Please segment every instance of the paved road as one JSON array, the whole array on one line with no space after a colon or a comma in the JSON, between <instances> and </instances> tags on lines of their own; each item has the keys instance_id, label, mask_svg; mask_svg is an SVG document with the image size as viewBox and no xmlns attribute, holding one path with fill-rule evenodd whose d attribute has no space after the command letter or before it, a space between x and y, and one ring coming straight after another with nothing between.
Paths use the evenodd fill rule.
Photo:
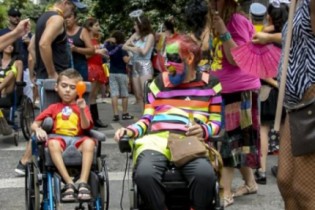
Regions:
<instances>
[{"instance_id":1,"label":"paved road","mask_svg":"<svg viewBox=\"0 0 315 210\"><path fill-rule=\"evenodd\" d=\"M0 137L0 210L21 210L25 209L24 194L24 178L15 176L14 169L19 159L23 153L26 144L21 134L20 133L19 147L14 146L12 138L8 137ZM120 121L116 123L111 122L113 114L109 100L105 100L108 102L99 104L100 107L101 119L111 125L103 130L106 134L108 138L106 142L102 146L102 152L106 154L109 172L111 196L110 201L110 210L121 210L120 206L120 202L122 194L122 180L124 173L126 158L125 154L120 154L116 144L113 140L114 130L120 127L127 125L134 121ZM277 210L284 209L283 203L276 185L276 180L271 175L270 170L268 170L267 175L268 183L264 186L260 184L258 194L245 196L235 200L235 204L228 208L228 210L235 210L239 209L246 210ZM126 179L125 184L124 196L122 206L125 210L129 209L129 201L128 186L130 183ZM140 114L139 106L130 104L135 100L131 99L129 107L130 112L138 118ZM242 182L238 171L236 171L233 186L239 186ZM269 156L268 159L270 166L276 163L276 156ZM75 209L70 205L64 205L63 209Z\"/></svg>"}]
</instances>

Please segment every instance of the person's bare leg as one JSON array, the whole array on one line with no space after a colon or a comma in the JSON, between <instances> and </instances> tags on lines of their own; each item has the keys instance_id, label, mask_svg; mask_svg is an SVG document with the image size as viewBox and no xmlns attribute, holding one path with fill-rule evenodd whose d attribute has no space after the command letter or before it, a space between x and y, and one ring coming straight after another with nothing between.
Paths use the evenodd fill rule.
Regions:
<instances>
[{"instance_id":1,"label":"person's bare leg","mask_svg":"<svg viewBox=\"0 0 315 210\"><path fill-rule=\"evenodd\" d=\"M233 202L232 186L232 182L234 174L234 168L228 167L223 167L222 174L222 183L224 191L224 200L225 206L231 205Z\"/></svg>"},{"instance_id":2,"label":"person's bare leg","mask_svg":"<svg viewBox=\"0 0 315 210\"><path fill-rule=\"evenodd\" d=\"M261 148L261 157L260 159L261 163L261 167L260 171L262 172L266 172L267 163L268 147L268 138L269 126L267 125L262 125L260 126Z\"/></svg>"},{"instance_id":3,"label":"person's bare leg","mask_svg":"<svg viewBox=\"0 0 315 210\"><path fill-rule=\"evenodd\" d=\"M122 108L123 114L129 113L128 112L128 97L122 97Z\"/></svg>"},{"instance_id":4,"label":"person's bare leg","mask_svg":"<svg viewBox=\"0 0 315 210\"><path fill-rule=\"evenodd\" d=\"M31 161L32 155L32 151L31 147L32 143L31 140L27 143L25 151L20 161L21 161L22 164L25 165L29 162Z\"/></svg>"},{"instance_id":5,"label":"person's bare leg","mask_svg":"<svg viewBox=\"0 0 315 210\"><path fill-rule=\"evenodd\" d=\"M112 104L113 111L114 115L118 115L118 97L116 96L111 96Z\"/></svg>"},{"instance_id":6,"label":"person's bare leg","mask_svg":"<svg viewBox=\"0 0 315 210\"><path fill-rule=\"evenodd\" d=\"M251 168L249 167L241 167L240 170L241 173L246 185L251 188L251 187L255 187L256 186L256 182Z\"/></svg>"},{"instance_id":7,"label":"person's bare leg","mask_svg":"<svg viewBox=\"0 0 315 210\"><path fill-rule=\"evenodd\" d=\"M95 142L91 139L87 139L85 140L84 140L78 149L82 152L82 166L79 183L87 183L88 181L89 176L93 159L95 144ZM89 190L84 186L85 187L80 187L80 184L79 186L79 191L78 198L81 199L90 199L91 197L90 191L88 194L88 192Z\"/></svg>"},{"instance_id":8,"label":"person's bare leg","mask_svg":"<svg viewBox=\"0 0 315 210\"><path fill-rule=\"evenodd\" d=\"M62 153L63 151L58 140L52 140L52 139L48 141L48 147L51 157L52 160L55 166L58 170L60 174L64 180L66 184L73 183L73 181L69 175L64 163L62 156Z\"/></svg>"},{"instance_id":9,"label":"person's bare leg","mask_svg":"<svg viewBox=\"0 0 315 210\"><path fill-rule=\"evenodd\" d=\"M141 98L141 87L140 83L141 85L140 77L132 77L132 81L134 94L136 99L136 103L140 105L142 109L143 102ZM142 104L139 104L140 103Z\"/></svg>"}]
</instances>

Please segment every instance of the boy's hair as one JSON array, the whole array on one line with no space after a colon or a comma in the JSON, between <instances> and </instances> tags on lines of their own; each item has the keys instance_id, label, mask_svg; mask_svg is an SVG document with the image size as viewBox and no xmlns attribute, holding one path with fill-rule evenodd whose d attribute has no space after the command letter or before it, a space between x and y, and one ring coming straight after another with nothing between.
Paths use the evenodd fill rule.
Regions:
<instances>
[{"instance_id":1,"label":"boy's hair","mask_svg":"<svg viewBox=\"0 0 315 210\"><path fill-rule=\"evenodd\" d=\"M116 39L116 44L120 45L118 44L124 44L125 40L125 38L124 34L120 31L115 31L112 33L112 37Z\"/></svg>"},{"instance_id":2,"label":"boy's hair","mask_svg":"<svg viewBox=\"0 0 315 210\"><path fill-rule=\"evenodd\" d=\"M72 68L68 68L70 69L67 69L61 72L58 76L57 81L57 85L60 81L62 76L65 76L71 79L77 79L78 81L82 81L83 79L80 73L74 69Z\"/></svg>"}]
</instances>

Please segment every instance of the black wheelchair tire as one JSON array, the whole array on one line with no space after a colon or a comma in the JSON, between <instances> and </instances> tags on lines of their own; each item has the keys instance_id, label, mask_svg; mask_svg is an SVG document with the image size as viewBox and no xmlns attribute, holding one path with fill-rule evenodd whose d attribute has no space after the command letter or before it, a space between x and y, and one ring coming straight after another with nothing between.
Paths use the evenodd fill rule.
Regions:
<instances>
[{"instance_id":1,"label":"black wheelchair tire","mask_svg":"<svg viewBox=\"0 0 315 210\"><path fill-rule=\"evenodd\" d=\"M25 180L25 194L26 210L39 210L40 208L40 202L39 187L37 183L37 175L34 171L34 164L32 163L28 163L26 167Z\"/></svg>"},{"instance_id":2,"label":"black wheelchair tire","mask_svg":"<svg viewBox=\"0 0 315 210\"><path fill-rule=\"evenodd\" d=\"M34 110L32 101L28 97L24 96L22 102L22 107L20 115L20 126L22 130L23 135L26 140L29 140L31 136L31 125L34 121Z\"/></svg>"},{"instance_id":3,"label":"black wheelchair tire","mask_svg":"<svg viewBox=\"0 0 315 210\"><path fill-rule=\"evenodd\" d=\"M97 159L98 169L99 171L101 176L99 180L100 180L99 188L101 196L102 205L101 210L108 210L109 208L109 196L110 191L109 186L108 171L106 167L105 159L101 158L99 158Z\"/></svg>"}]
</instances>

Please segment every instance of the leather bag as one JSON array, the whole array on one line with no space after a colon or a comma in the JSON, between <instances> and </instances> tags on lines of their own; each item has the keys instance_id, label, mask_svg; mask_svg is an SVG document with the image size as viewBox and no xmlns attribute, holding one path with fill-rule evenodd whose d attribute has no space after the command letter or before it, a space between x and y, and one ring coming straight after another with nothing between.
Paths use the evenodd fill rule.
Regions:
<instances>
[{"instance_id":1,"label":"leather bag","mask_svg":"<svg viewBox=\"0 0 315 210\"><path fill-rule=\"evenodd\" d=\"M200 157L207 157L208 154L207 149L205 143L201 142L197 137L193 136L182 136L175 134L170 134L168 140L168 146L170 150L171 154L171 160L174 164L176 167L180 167L184 165L192 160L197 158Z\"/></svg>"},{"instance_id":2,"label":"leather bag","mask_svg":"<svg viewBox=\"0 0 315 210\"><path fill-rule=\"evenodd\" d=\"M309 101L301 103L293 107L288 106L284 105L287 110L288 111L291 137L291 142L292 152L293 156L300 156L309 154L315 152L315 98Z\"/></svg>"}]
</instances>

